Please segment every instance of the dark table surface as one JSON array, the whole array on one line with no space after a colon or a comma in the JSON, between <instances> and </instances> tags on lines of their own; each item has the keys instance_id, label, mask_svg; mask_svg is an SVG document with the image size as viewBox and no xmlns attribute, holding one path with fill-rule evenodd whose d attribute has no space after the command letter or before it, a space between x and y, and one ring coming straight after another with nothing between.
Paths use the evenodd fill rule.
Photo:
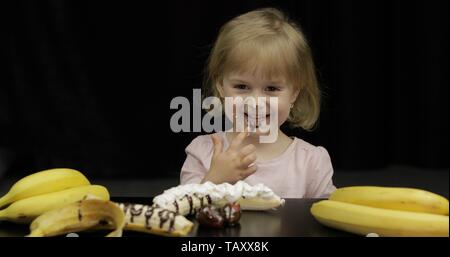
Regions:
<instances>
[{"instance_id":1,"label":"dark table surface","mask_svg":"<svg viewBox=\"0 0 450 257\"><path fill-rule=\"evenodd\" d=\"M264 211L243 211L240 222L238 226L221 229L213 229L200 226L193 217L187 217L195 223L193 231L187 236L212 237L321 237L352 236L351 234L328 228L318 223L310 213L310 208L313 203L322 199L286 199L286 204L276 210ZM13 236L19 237L24 236L29 233L28 225L21 225L0 221L0 237ZM125 197L113 197L111 200L118 202L125 202L151 204L153 198ZM124 231L123 237L132 236L155 236L148 234L128 231ZM90 236L98 234L87 234L81 233L80 236Z\"/></svg>"}]
</instances>

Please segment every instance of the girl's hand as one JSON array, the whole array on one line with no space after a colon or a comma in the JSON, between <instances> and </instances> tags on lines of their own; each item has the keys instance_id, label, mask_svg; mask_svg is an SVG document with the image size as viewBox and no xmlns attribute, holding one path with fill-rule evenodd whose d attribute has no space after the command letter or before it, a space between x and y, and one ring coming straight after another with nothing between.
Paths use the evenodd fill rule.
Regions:
<instances>
[{"instance_id":1,"label":"girl's hand","mask_svg":"<svg viewBox=\"0 0 450 257\"><path fill-rule=\"evenodd\" d=\"M233 184L238 181L244 179L255 172L257 169L256 165L250 165L257 159L255 146L252 144L247 145L241 149L240 147L244 140L248 136L248 132L242 132L235 137L231 143L229 148L223 153L223 145L220 137L216 134L212 135L212 138L214 146L214 151L209 172L206 174L201 183L208 181L218 184L227 182Z\"/></svg>"}]
</instances>

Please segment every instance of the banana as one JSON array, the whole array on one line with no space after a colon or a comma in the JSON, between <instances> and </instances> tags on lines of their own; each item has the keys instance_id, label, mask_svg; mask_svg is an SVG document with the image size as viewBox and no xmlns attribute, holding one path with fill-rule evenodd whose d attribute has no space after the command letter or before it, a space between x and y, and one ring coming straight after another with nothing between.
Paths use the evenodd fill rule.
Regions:
<instances>
[{"instance_id":1,"label":"banana","mask_svg":"<svg viewBox=\"0 0 450 257\"><path fill-rule=\"evenodd\" d=\"M284 199L274 197L269 199L263 198L244 198L242 197L236 202L239 203L243 210L247 210L262 211L266 210L275 209L279 207L284 205Z\"/></svg>"},{"instance_id":2,"label":"banana","mask_svg":"<svg viewBox=\"0 0 450 257\"><path fill-rule=\"evenodd\" d=\"M90 196L104 200L109 200L109 192L105 187L98 185L88 185L84 186L76 187L60 191L31 197L17 201L8 206L6 209L0 210L0 220L7 220L18 223L30 223L33 219L46 212L59 207L82 200Z\"/></svg>"},{"instance_id":3,"label":"banana","mask_svg":"<svg viewBox=\"0 0 450 257\"><path fill-rule=\"evenodd\" d=\"M54 169L46 170L29 175L16 182L11 188L7 194L0 198L0 209L9 204L16 201L35 196L62 190L79 186L87 185L91 184L83 174L76 170L63 168Z\"/></svg>"},{"instance_id":4,"label":"banana","mask_svg":"<svg viewBox=\"0 0 450 257\"><path fill-rule=\"evenodd\" d=\"M124 213L126 222L125 225L124 230L128 230L142 232L159 235L168 236L186 236L193 228L194 224L183 216L169 210L148 205L125 203L116 203Z\"/></svg>"},{"instance_id":5,"label":"banana","mask_svg":"<svg viewBox=\"0 0 450 257\"><path fill-rule=\"evenodd\" d=\"M385 187L367 186L355 186L351 187L347 187L339 188L331 194L329 200L344 202L363 205L388 209L401 210L415 212L422 212L445 215L449 215L449 201L445 198L439 195L423 190L411 188Z\"/></svg>"},{"instance_id":6,"label":"banana","mask_svg":"<svg viewBox=\"0 0 450 257\"><path fill-rule=\"evenodd\" d=\"M112 226L115 230L108 234L107 237L118 237L122 236L123 228L125 224L125 216L123 211L113 202L105 200L90 199L88 200L83 200L54 209L43 214L36 218L31 224L29 237L47 237L60 235L69 233L90 230L107 229Z\"/></svg>"},{"instance_id":7,"label":"banana","mask_svg":"<svg viewBox=\"0 0 450 257\"><path fill-rule=\"evenodd\" d=\"M393 237L402 236L432 236L449 237L449 217L444 215L385 209L354 204L330 200L323 200L312 205L311 210L312 215L316 218L316 220L326 226L345 231L361 235L366 235L370 233L376 233L381 236L389 236Z\"/></svg>"}]
</instances>

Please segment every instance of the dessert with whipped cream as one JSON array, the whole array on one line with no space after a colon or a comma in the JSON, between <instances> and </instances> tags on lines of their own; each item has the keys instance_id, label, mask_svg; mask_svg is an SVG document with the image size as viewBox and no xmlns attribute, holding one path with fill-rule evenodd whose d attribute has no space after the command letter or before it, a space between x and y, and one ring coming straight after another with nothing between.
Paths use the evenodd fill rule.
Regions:
<instances>
[{"instance_id":1,"label":"dessert with whipped cream","mask_svg":"<svg viewBox=\"0 0 450 257\"><path fill-rule=\"evenodd\" d=\"M172 211L154 206L140 204L126 203L117 203L118 205L123 211L125 215L125 230L129 230L154 234L170 236L186 236L193 228L194 224L182 215L180 215Z\"/></svg>"},{"instance_id":2,"label":"dessert with whipped cream","mask_svg":"<svg viewBox=\"0 0 450 257\"><path fill-rule=\"evenodd\" d=\"M210 204L223 207L226 203L239 203L242 210L269 210L284 205L284 200L277 195L268 187L260 183L256 185L252 186L242 181L240 181L233 185L226 183L216 185L210 182L206 182L202 184L188 184L170 188L154 198L153 202L155 206L173 211L181 215L195 214L202 207Z\"/></svg>"}]
</instances>

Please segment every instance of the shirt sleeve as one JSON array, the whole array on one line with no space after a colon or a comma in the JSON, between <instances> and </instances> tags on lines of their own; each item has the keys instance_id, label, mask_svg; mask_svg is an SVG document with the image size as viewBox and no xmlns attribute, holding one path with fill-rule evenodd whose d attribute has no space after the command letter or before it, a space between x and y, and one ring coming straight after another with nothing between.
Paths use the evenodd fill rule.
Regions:
<instances>
[{"instance_id":1,"label":"shirt sleeve","mask_svg":"<svg viewBox=\"0 0 450 257\"><path fill-rule=\"evenodd\" d=\"M186 155L186 159L182 167L180 175L180 184L200 183L203 178L209 170L210 160L209 160L212 156L212 141L209 136L199 136L192 141L190 145L185 149Z\"/></svg>"},{"instance_id":2,"label":"shirt sleeve","mask_svg":"<svg viewBox=\"0 0 450 257\"><path fill-rule=\"evenodd\" d=\"M311 162L310 172L312 172L311 180L308 186L308 189L306 193L306 197L311 198L328 198L332 192L336 190L336 188L333 184L332 178L333 174L333 169L331 160L329 155L326 149L319 146L314 149L314 153L312 157Z\"/></svg>"}]
</instances>

